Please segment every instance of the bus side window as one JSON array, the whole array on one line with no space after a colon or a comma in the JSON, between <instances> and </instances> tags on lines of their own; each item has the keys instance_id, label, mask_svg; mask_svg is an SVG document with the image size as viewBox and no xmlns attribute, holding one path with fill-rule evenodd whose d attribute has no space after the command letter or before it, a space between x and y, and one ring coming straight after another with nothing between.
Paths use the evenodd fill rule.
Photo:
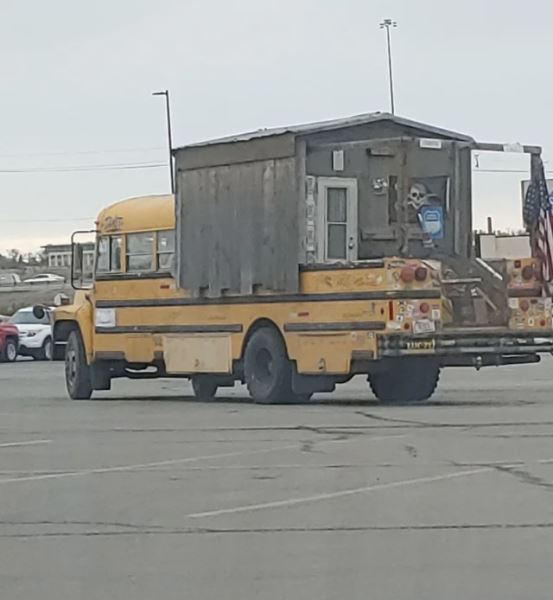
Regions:
<instances>
[{"instance_id":1,"label":"bus side window","mask_svg":"<svg viewBox=\"0 0 553 600\"><path fill-rule=\"evenodd\" d=\"M153 233L136 233L127 235L126 254L126 272L148 272L153 270Z\"/></svg>"},{"instance_id":2,"label":"bus side window","mask_svg":"<svg viewBox=\"0 0 553 600\"><path fill-rule=\"evenodd\" d=\"M122 237L118 236L113 236L111 239L111 257L110 272L121 272L121 257L122 241Z\"/></svg>"},{"instance_id":3,"label":"bus side window","mask_svg":"<svg viewBox=\"0 0 553 600\"><path fill-rule=\"evenodd\" d=\"M168 231L157 231L157 272L171 272L173 268L175 245L175 233L173 229Z\"/></svg>"},{"instance_id":4,"label":"bus side window","mask_svg":"<svg viewBox=\"0 0 553 600\"><path fill-rule=\"evenodd\" d=\"M96 272L101 273L105 273L109 272L110 266L110 237L100 237L98 240L97 249Z\"/></svg>"}]
</instances>

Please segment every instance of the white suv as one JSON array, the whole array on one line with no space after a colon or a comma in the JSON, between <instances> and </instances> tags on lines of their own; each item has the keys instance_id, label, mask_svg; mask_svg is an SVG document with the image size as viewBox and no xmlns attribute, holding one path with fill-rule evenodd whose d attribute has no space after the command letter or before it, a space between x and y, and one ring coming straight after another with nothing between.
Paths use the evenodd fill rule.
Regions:
<instances>
[{"instance_id":1,"label":"white suv","mask_svg":"<svg viewBox=\"0 0 553 600\"><path fill-rule=\"evenodd\" d=\"M52 355L53 343L51 311L47 310L41 320L33 315L32 306L18 310L9 320L10 323L16 326L19 332L19 354L23 356L30 356L37 360L52 360Z\"/></svg>"}]
</instances>

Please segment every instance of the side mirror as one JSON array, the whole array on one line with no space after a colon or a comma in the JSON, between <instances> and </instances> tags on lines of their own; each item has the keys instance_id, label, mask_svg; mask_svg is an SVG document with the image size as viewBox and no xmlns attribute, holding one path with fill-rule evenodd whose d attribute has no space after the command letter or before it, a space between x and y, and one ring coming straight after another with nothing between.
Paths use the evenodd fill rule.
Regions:
<instances>
[{"instance_id":1,"label":"side mirror","mask_svg":"<svg viewBox=\"0 0 553 600\"><path fill-rule=\"evenodd\" d=\"M85 242L84 244L76 242L75 238L79 235L86 235L87 239L92 234L97 233L96 230L82 230L73 232L71 239L72 248L71 273L70 279L71 287L75 290L91 289L92 285L85 285L86 276L85 269L85 252L86 244L90 245L90 242Z\"/></svg>"},{"instance_id":2,"label":"side mirror","mask_svg":"<svg viewBox=\"0 0 553 600\"><path fill-rule=\"evenodd\" d=\"M72 279L82 281L83 269L83 248L81 243L75 243L73 250Z\"/></svg>"},{"instance_id":3,"label":"side mirror","mask_svg":"<svg viewBox=\"0 0 553 600\"><path fill-rule=\"evenodd\" d=\"M46 313L44 307L40 305L34 305L32 309L33 316L38 319L41 320L43 319Z\"/></svg>"}]
</instances>

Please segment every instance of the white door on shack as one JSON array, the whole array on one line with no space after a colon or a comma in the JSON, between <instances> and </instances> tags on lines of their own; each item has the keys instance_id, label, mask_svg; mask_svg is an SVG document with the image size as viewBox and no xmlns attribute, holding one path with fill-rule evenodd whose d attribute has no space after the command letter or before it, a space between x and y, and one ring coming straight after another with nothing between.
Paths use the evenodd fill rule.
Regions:
<instances>
[{"instance_id":1,"label":"white door on shack","mask_svg":"<svg viewBox=\"0 0 553 600\"><path fill-rule=\"evenodd\" d=\"M357 182L356 178L322 177L317 179L318 232L317 236L318 260L322 262L346 262L358 260L358 205Z\"/></svg>"}]
</instances>

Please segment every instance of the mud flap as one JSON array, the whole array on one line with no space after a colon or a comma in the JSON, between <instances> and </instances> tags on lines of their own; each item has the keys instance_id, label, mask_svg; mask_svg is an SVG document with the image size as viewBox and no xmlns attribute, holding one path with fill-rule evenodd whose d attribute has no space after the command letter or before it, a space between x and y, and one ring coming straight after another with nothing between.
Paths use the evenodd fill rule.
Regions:
<instances>
[{"instance_id":1,"label":"mud flap","mask_svg":"<svg viewBox=\"0 0 553 600\"><path fill-rule=\"evenodd\" d=\"M334 392L336 385L336 376L320 375L312 375L298 374L294 366L292 374L292 389L295 394L308 394L326 392Z\"/></svg>"}]
</instances>

